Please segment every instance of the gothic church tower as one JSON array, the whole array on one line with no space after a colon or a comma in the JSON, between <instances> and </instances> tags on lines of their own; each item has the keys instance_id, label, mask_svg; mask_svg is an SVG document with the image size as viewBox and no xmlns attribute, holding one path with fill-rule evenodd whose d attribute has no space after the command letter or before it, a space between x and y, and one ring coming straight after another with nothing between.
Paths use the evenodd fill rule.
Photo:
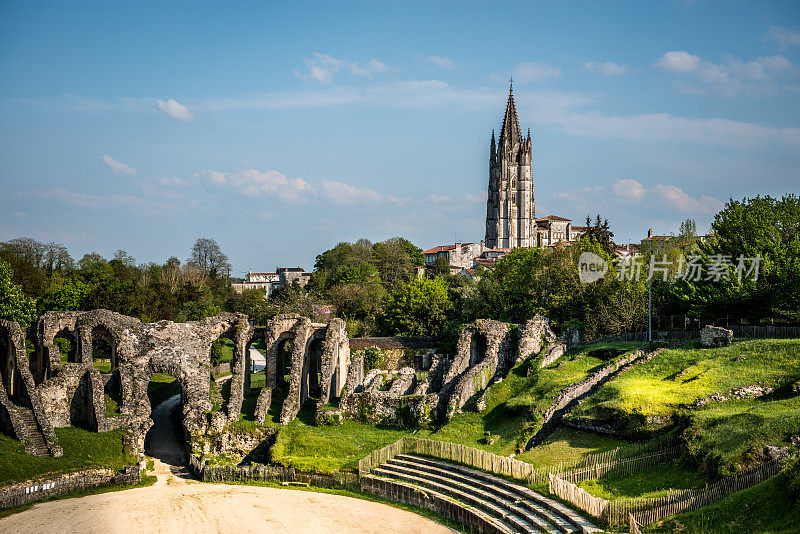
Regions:
<instances>
[{"instance_id":1,"label":"gothic church tower","mask_svg":"<svg viewBox=\"0 0 800 534\"><path fill-rule=\"evenodd\" d=\"M536 228L534 192L532 177L532 145L530 129L524 139L521 133L513 97L513 82L510 88L505 115L497 144L493 130L490 149L485 246L489 248L514 248L535 246Z\"/></svg>"}]
</instances>

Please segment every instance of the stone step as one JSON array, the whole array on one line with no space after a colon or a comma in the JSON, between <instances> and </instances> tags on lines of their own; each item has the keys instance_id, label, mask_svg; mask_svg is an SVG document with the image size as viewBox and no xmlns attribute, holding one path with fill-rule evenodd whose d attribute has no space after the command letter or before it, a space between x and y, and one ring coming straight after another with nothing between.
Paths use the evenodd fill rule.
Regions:
<instances>
[{"instance_id":1,"label":"stone step","mask_svg":"<svg viewBox=\"0 0 800 534\"><path fill-rule=\"evenodd\" d=\"M518 531L535 534L543 532L515 513L510 508L511 503L505 502L501 499L492 496L487 492L483 492L483 496L479 490L469 491L452 483L439 482L414 474L404 472L400 469L392 469L388 465L373 469L374 473L385 478L391 478L401 480L423 488L430 489L449 496L461 502L478 508L498 518Z\"/></svg>"},{"instance_id":2,"label":"stone step","mask_svg":"<svg viewBox=\"0 0 800 534\"><path fill-rule=\"evenodd\" d=\"M519 505L524 506L528 503L534 504L550 512L554 523L562 532L580 532L589 533L602 531L600 529L577 512L555 500L540 494L523 485L515 483L483 471L436 459L410 454L403 454L395 457L395 459L407 461L438 468L469 476L520 495L524 499Z\"/></svg>"},{"instance_id":3,"label":"stone step","mask_svg":"<svg viewBox=\"0 0 800 534\"><path fill-rule=\"evenodd\" d=\"M577 532L575 528L562 518L554 515L551 511L533 502L527 500L524 496L497 485L491 484L476 478L449 470L395 458L382 467L395 466L407 469L411 472L423 477L432 477L436 480L444 482L451 481L466 491L478 490L500 498L503 502L511 504L510 510L541 530L547 532Z\"/></svg>"},{"instance_id":4,"label":"stone step","mask_svg":"<svg viewBox=\"0 0 800 534\"><path fill-rule=\"evenodd\" d=\"M35 416L31 410L27 408L17 406L17 412L23 424L22 433L22 440L26 442L26 451L35 456L45 457L50 456L50 452L43 435L39 429L36 421Z\"/></svg>"},{"instance_id":5,"label":"stone step","mask_svg":"<svg viewBox=\"0 0 800 534\"><path fill-rule=\"evenodd\" d=\"M519 532L504 522L493 517L479 509L456 500L448 495L434 491L428 488L423 489L414 484L391 478L387 478L372 474L367 474L362 477L375 480L379 480L389 485L415 489L421 492L428 497L455 503L464 511L469 513L479 518L496 533L503 534L519 534ZM450 519L459 520L459 518L452 517Z\"/></svg>"}]
</instances>

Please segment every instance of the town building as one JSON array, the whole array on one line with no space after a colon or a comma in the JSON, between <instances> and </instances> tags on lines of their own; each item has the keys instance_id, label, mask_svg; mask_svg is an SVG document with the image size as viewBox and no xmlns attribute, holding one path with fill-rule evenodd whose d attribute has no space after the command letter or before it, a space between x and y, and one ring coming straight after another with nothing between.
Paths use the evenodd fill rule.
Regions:
<instances>
[{"instance_id":1,"label":"town building","mask_svg":"<svg viewBox=\"0 0 800 534\"><path fill-rule=\"evenodd\" d=\"M277 289L290 286L296 281L301 287L305 287L310 279L311 273L307 273L303 268L297 267L278 267L275 272L255 272L249 271L242 282L234 282L230 285L237 293L241 293L246 289L260 289L264 291L266 297L271 296Z\"/></svg>"}]
</instances>

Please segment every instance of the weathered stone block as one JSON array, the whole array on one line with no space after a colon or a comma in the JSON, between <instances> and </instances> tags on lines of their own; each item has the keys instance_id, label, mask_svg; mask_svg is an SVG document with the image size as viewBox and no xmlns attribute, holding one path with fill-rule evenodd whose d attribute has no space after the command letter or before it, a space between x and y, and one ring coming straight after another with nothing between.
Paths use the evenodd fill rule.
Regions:
<instances>
[{"instance_id":1,"label":"weathered stone block","mask_svg":"<svg viewBox=\"0 0 800 534\"><path fill-rule=\"evenodd\" d=\"M725 328L708 325L700 331L700 342L702 347L718 347L727 346L731 344L733 340L733 331Z\"/></svg>"}]
</instances>

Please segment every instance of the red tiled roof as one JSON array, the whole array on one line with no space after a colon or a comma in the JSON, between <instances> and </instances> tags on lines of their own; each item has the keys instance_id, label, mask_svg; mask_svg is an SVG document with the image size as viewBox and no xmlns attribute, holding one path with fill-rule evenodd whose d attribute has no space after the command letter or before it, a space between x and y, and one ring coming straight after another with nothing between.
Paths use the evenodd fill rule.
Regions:
<instances>
[{"instance_id":1,"label":"red tiled roof","mask_svg":"<svg viewBox=\"0 0 800 534\"><path fill-rule=\"evenodd\" d=\"M571 228L575 231L584 231L584 232L588 231L588 227L582 226L578 226L572 225Z\"/></svg>"},{"instance_id":2,"label":"red tiled roof","mask_svg":"<svg viewBox=\"0 0 800 534\"><path fill-rule=\"evenodd\" d=\"M538 221L565 221L569 222L573 220L553 215L550 215L544 218L536 219Z\"/></svg>"},{"instance_id":3,"label":"red tiled roof","mask_svg":"<svg viewBox=\"0 0 800 534\"><path fill-rule=\"evenodd\" d=\"M675 236L653 236L642 239L642 242L653 240L665 240L670 239Z\"/></svg>"},{"instance_id":4,"label":"red tiled roof","mask_svg":"<svg viewBox=\"0 0 800 534\"><path fill-rule=\"evenodd\" d=\"M497 259L493 258L479 258L474 260L474 263L485 267L490 267L494 265Z\"/></svg>"},{"instance_id":5,"label":"red tiled roof","mask_svg":"<svg viewBox=\"0 0 800 534\"><path fill-rule=\"evenodd\" d=\"M251 272L247 274L251 275L249 276L265 275L269 275L276 276L277 274L278 273L262 272Z\"/></svg>"},{"instance_id":6,"label":"red tiled roof","mask_svg":"<svg viewBox=\"0 0 800 534\"><path fill-rule=\"evenodd\" d=\"M458 243L453 245L445 245L439 246L423 251L423 254L432 254L441 252L446 251L455 250L456 248L469 246L477 243Z\"/></svg>"},{"instance_id":7,"label":"red tiled roof","mask_svg":"<svg viewBox=\"0 0 800 534\"><path fill-rule=\"evenodd\" d=\"M423 254L432 254L447 251L454 250L456 247L456 245L442 245L444 246L439 246L423 251Z\"/></svg>"}]
</instances>

